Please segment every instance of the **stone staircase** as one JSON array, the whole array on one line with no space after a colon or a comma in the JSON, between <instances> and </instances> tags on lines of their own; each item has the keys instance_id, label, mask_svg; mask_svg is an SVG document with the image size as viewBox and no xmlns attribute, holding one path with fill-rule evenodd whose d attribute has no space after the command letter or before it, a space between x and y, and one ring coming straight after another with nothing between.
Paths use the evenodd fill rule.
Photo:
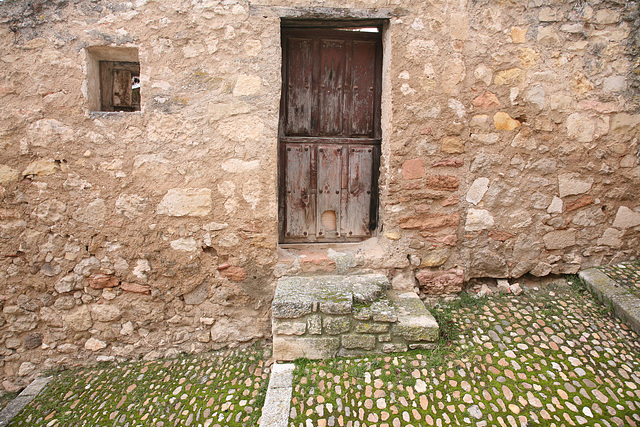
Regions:
<instances>
[{"instance_id":1,"label":"stone staircase","mask_svg":"<svg viewBox=\"0 0 640 427\"><path fill-rule=\"evenodd\" d=\"M273 353L275 360L293 360L300 357L318 359L339 356L355 356L406 351L410 349L434 349L439 333L438 324L414 292L393 290L386 276L379 274L344 275L303 276L285 276L278 279L275 297L272 304Z\"/></svg>"}]
</instances>

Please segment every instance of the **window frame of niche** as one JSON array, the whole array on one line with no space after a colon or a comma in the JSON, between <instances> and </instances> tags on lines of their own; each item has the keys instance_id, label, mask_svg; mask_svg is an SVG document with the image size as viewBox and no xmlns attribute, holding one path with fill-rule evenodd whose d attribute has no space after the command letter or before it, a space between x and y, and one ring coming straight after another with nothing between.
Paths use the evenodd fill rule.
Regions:
<instances>
[{"instance_id":1,"label":"window frame of niche","mask_svg":"<svg viewBox=\"0 0 640 427\"><path fill-rule=\"evenodd\" d=\"M140 66L138 48L130 47L95 46L86 48L87 64L87 95L90 112L135 112L141 110L140 82Z\"/></svg>"}]
</instances>

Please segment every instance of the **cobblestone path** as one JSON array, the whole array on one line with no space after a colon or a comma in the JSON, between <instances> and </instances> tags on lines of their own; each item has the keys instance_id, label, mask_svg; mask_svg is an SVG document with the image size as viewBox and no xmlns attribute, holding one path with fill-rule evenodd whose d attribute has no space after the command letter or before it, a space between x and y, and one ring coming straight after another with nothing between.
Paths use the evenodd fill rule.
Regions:
<instances>
[{"instance_id":1,"label":"cobblestone path","mask_svg":"<svg viewBox=\"0 0 640 427\"><path fill-rule=\"evenodd\" d=\"M439 321L451 338L449 345L433 352L419 352L358 359L335 359L317 362L299 360L295 371L290 426L336 426L369 427L437 425L506 426L538 425L551 426L640 426L640 343L637 335L614 319L588 296L566 286L530 290L519 296L491 296L474 302L468 297L466 306L435 309Z\"/></svg>"},{"instance_id":2,"label":"cobblestone path","mask_svg":"<svg viewBox=\"0 0 640 427\"><path fill-rule=\"evenodd\" d=\"M634 261L632 262L622 263L614 265L604 266L598 268L609 276L617 283L623 286L640 299L640 261Z\"/></svg>"},{"instance_id":3,"label":"cobblestone path","mask_svg":"<svg viewBox=\"0 0 640 427\"><path fill-rule=\"evenodd\" d=\"M263 365L271 353L262 348L254 347L247 349L148 362L118 364L109 363L95 368L64 371L29 405L14 419L10 426L185 426L257 426L268 381L268 370Z\"/></svg>"}]
</instances>

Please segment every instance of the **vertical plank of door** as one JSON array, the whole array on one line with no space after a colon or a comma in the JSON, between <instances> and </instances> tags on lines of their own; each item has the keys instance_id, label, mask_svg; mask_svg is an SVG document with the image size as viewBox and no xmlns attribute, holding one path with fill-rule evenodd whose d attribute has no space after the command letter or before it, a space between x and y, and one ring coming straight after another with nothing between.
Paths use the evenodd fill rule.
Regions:
<instances>
[{"instance_id":1,"label":"vertical plank of door","mask_svg":"<svg viewBox=\"0 0 640 427\"><path fill-rule=\"evenodd\" d=\"M313 39L309 38L299 38L289 37L287 40L287 57L286 108L286 120L285 131L286 135L294 136L311 135L312 127L312 106L314 102L312 92Z\"/></svg>"},{"instance_id":2,"label":"vertical plank of door","mask_svg":"<svg viewBox=\"0 0 640 427\"><path fill-rule=\"evenodd\" d=\"M368 146L361 146L351 145L349 148L348 163L349 171L348 178L349 176L348 192L349 198L346 211L346 223L347 237L364 237L370 235L370 214L373 158L374 152L374 147Z\"/></svg>"},{"instance_id":3,"label":"vertical plank of door","mask_svg":"<svg viewBox=\"0 0 640 427\"><path fill-rule=\"evenodd\" d=\"M99 61L100 83L100 89L101 111L113 111L113 62L109 61Z\"/></svg>"},{"instance_id":4,"label":"vertical plank of door","mask_svg":"<svg viewBox=\"0 0 640 427\"><path fill-rule=\"evenodd\" d=\"M329 239L339 237L340 226L341 222L341 179L342 163L341 159L342 147L339 145L319 145L317 151L317 212L316 216L317 232L318 238ZM322 213L334 211L336 219L336 226L334 230L327 229L322 223Z\"/></svg>"},{"instance_id":5,"label":"vertical plank of door","mask_svg":"<svg viewBox=\"0 0 640 427\"><path fill-rule=\"evenodd\" d=\"M123 107L132 108L132 72L128 70L118 69L113 69L113 107Z\"/></svg>"},{"instance_id":6,"label":"vertical plank of door","mask_svg":"<svg viewBox=\"0 0 640 427\"><path fill-rule=\"evenodd\" d=\"M319 88L319 98L318 113L320 117L319 126L319 134L325 136L335 136L342 135L343 125L343 98L345 79L345 66L346 48L344 40L337 40L325 38L320 40L320 65Z\"/></svg>"},{"instance_id":7,"label":"vertical plank of door","mask_svg":"<svg viewBox=\"0 0 640 427\"><path fill-rule=\"evenodd\" d=\"M376 41L353 40L352 65L352 93L350 107L350 136L374 136L374 103L376 91L375 67L371 64L375 64L376 54Z\"/></svg>"},{"instance_id":8,"label":"vertical plank of door","mask_svg":"<svg viewBox=\"0 0 640 427\"><path fill-rule=\"evenodd\" d=\"M315 228L314 224L315 218L315 199L312 195L311 188L311 154L312 148L306 144L287 144L284 150L285 158L285 177L286 227L285 233L287 238L305 238L311 234L315 234Z\"/></svg>"}]
</instances>

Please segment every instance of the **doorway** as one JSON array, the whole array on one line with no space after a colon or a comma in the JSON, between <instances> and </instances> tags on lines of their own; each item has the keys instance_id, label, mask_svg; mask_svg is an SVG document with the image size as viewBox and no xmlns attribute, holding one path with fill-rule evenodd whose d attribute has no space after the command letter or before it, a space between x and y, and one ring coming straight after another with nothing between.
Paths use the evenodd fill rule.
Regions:
<instances>
[{"instance_id":1,"label":"doorway","mask_svg":"<svg viewBox=\"0 0 640 427\"><path fill-rule=\"evenodd\" d=\"M381 137L380 117L382 58L381 27L301 28L282 26L283 61L282 76L283 81L279 128L279 231L280 243L327 242L343 242L363 240L371 236L378 224L378 183Z\"/></svg>"}]
</instances>

